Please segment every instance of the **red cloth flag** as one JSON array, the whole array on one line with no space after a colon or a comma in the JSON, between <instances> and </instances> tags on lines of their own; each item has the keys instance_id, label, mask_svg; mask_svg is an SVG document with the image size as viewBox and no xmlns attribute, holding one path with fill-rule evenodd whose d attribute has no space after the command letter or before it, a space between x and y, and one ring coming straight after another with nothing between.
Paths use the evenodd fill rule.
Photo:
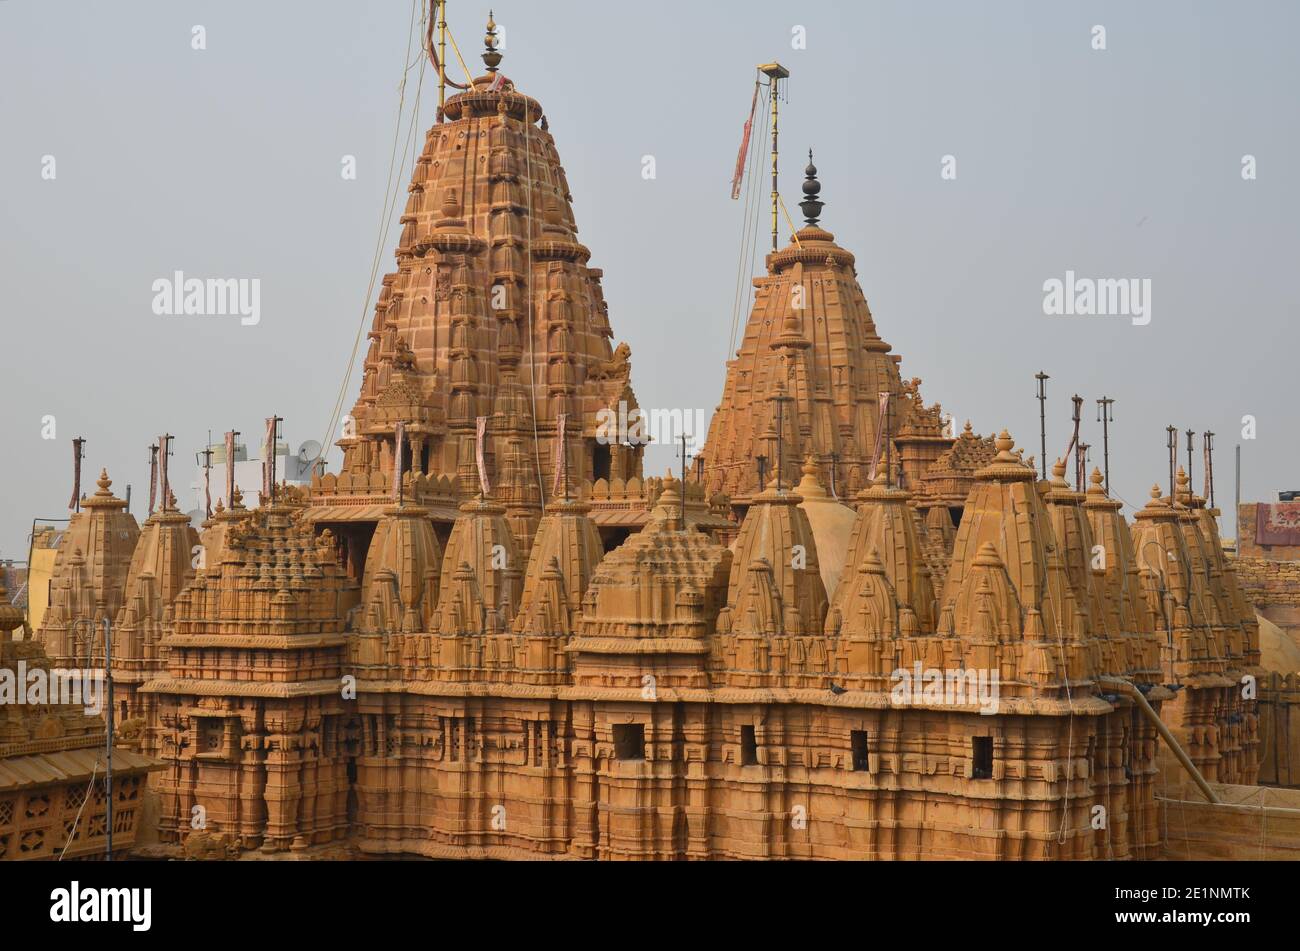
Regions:
<instances>
[{"instance_id":1,"label":"red cloth flag","mask_svg":"<svg viewBox=\"0 0 1300 951\"><path fill-rule=\"evenodd\" d=\"M554 469L555 469L555 478L553 488L553 495L557 498L567 498L567 461L566 432L567 414L558 414Z\"/></svg>"},{"instance_id":2,"label":"red cloth flag","mask_svg":"<svg viewBox=\"0 0 1300 951\"><path fill-rule=\"evenodd\" d=\"M879 401L879 415L876 438L873 453L870 470L872 482L875 482L887 423L887 414L890 397L890 392L882 392L878 393Z\"/></svg>"},{"instance_id":3,"label":"red cloth flag","mask_svg":"<svg viewBox=\"0 0 1300 951\"><path fill-rule=\"evenodd\" d=\"M753 122L756 110L759 86L756 82L751 105L751 111L744 125L742 141L737 160L732 182L731 198L735 201L739 198L752 131Z\"/></svg>"},{"instance_id":4,"label":"red cloth flag","mask_svg":"<svg viewBox=\"0 0 1300 951\"><path fill-rule=\"evenodd\" d=\"M77 508L80 496L81 474L83 447L84 440L79 437L73 440L74 450L74 483L72 495L68 508L72 510Z\"/></svg>"},{"instance_id":5,"label":"red cloth flag","mask_svg":"<svg viewBox=\"0 0 1300 951\"><path fill-rule=\"evenodd\" d=\"M393 473L392 496L394 500L400 501L402 496L402 479L404 463L405 433L405 422L399 420L395 426L395 455L393 467Z\"/></svg>"},{"instance_id":6,"label":"red cloth flag","mask_svg":"<svg viewBox=\"0 0 1300 951\"><path fill-rule=\"evenodd\" d=\"M481 416L476 418L476 443L475 458L482 496L486 499L490 493L490 483L487 475L485 457L485 440L488 417Z\"/></svg>"}]
</instances>

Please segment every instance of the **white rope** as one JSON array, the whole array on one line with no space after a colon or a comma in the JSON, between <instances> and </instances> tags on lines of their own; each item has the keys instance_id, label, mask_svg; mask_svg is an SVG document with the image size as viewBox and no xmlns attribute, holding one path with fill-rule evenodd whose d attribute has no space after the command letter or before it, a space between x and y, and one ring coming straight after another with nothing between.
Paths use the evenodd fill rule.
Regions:
<instances>
[{"instance_id":1,"label":"white rope","mask_svg":"<svg viewBox=\"0 0 1300 951\"><path fill-rule=\"evenodd\" d=\"M403 58L405 65L399 87L399 103L385 190L385 198L381 212L370 273L359 324L325 435L321 442L321 449L313 463L313 469L327 451L332 442L339 423L368 317L391 213L396 205L397 190L393 183L404 112L406 87L410 69L416 64L412 59L413 40L416 33L416 8L420 9L420 25L424 25L425 13L423 0L413 0L406 53ZM410 121L412 131L418 118L419 95L428 61L427 57L419 56L420 70L415 101ZM408 131L407 144L402 153L403 167L413 134Z\"/></svg>"},{"instance_id":2,"label":"white rope","mask_svg":"<svg viewBox=\"0 0 1300 951\"><path fill-rule=\"evenodd\" d=\"M97 774L97 770L99 763L99 754L97 753L92 769L92 775L87 790L64 845L56 861L62 861L67 849L75 838L80 820L87 802L91 796Z\"/></svg>"}]
</instances>

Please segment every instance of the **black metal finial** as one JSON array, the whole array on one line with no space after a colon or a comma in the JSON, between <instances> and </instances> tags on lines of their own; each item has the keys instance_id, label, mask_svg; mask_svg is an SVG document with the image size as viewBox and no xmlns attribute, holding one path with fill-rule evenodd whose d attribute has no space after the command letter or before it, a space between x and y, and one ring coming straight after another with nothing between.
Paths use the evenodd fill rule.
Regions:
<instances>
[{"instance_id":1,"label":"black metal finial","mask_svg":"<svg viewBox=\"0 0 1300 951\"><path fill-rule=\"evenodd\" d=\"M494 13L490 10L486 28L485 45L485 51L482 55L483 60L489 72L495 74L503 57L498 48L497 27L494 20Z\"/></svg>"},{"instance_id":2,"label":"black metal finial","mask_svg":"<svg viewBox=\"0 0 1300 951\"><path fill-rule=\"evenodd\" d=\"M809 149L809 163L805 170L805 180L801 186L806 199L799 204L808 226L817 226L824 204L818 197L821 190L821 185L817 177L817 169L813 163L813 151Z\"/></svg>"}]
</instances>

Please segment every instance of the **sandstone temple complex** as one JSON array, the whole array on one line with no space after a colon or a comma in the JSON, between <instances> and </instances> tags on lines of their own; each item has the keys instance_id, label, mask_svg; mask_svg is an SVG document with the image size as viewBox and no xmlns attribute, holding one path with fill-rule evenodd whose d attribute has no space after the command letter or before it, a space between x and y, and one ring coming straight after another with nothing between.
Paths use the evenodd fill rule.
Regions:
<instances>
[{"instance_id":1,"label":"sandstone temple complex","mask_svg":"<svg viewBox=\"0 0 1300 951\"><path fill-rule=\"evenodd\" d=\"M61 536L46 611L35 631L0 597L0 664L92 668L111 676L120 848L146 857L557 859L1124 859L1300 857L1300 798L1277 768L1295 752L1275 732L1300 701L1296 675L1261 650L1258 618L1218 532L1218 513L1181 472L1128 521L1097 471L1071 483L1061 459L1045 479L1011 434L954 426L881 336L849 252L822 223L821 183L811 157L803 181L804 224L766 258L736 355L718 370L720 401L695 466L660 477L643 472L643 446L601 422L637 406L632 359L579 233L560 153L543 106L504 76L491 22L482 75L443 102L412 171L393 271L381 280L357 399L341 424L342 465L301 486L242 487L195 526L167 492L141 525L104 472ZM103 720L64 708L0 705L0 859L87 853L103 833Z\"/></svg>"}]
</instances>

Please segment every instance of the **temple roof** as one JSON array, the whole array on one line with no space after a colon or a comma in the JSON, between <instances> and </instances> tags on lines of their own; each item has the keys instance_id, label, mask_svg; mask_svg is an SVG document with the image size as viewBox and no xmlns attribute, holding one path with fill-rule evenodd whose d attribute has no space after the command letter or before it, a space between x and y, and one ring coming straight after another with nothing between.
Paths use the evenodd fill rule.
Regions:
<instances>
[{"instance_id":1,"label":"temple roof","mask_svg":"<svg viewBox=\"0 0 1300 951\"><path fill-rule=\"evenodd\" d=\"M890 346L881 339L856 274L853 255L836 244L833 233L811 223L797 232L788 246L767 256L767 273L754 281L755 296L738 353L727 365L726 380L704 450L706 481L712 491L724 491L742 502L761 490L754 459L766 455L770 471L775 471L778 405L794 433L782 436L786 485L796 481L798 461L811 452L823 466L834 461L844 481L837 480L837 494L848 495L865 486L876 442L881 392L900 398L904 388ZM902 414L890 413L895 433Z\"/></svg>"}]
</instances>

